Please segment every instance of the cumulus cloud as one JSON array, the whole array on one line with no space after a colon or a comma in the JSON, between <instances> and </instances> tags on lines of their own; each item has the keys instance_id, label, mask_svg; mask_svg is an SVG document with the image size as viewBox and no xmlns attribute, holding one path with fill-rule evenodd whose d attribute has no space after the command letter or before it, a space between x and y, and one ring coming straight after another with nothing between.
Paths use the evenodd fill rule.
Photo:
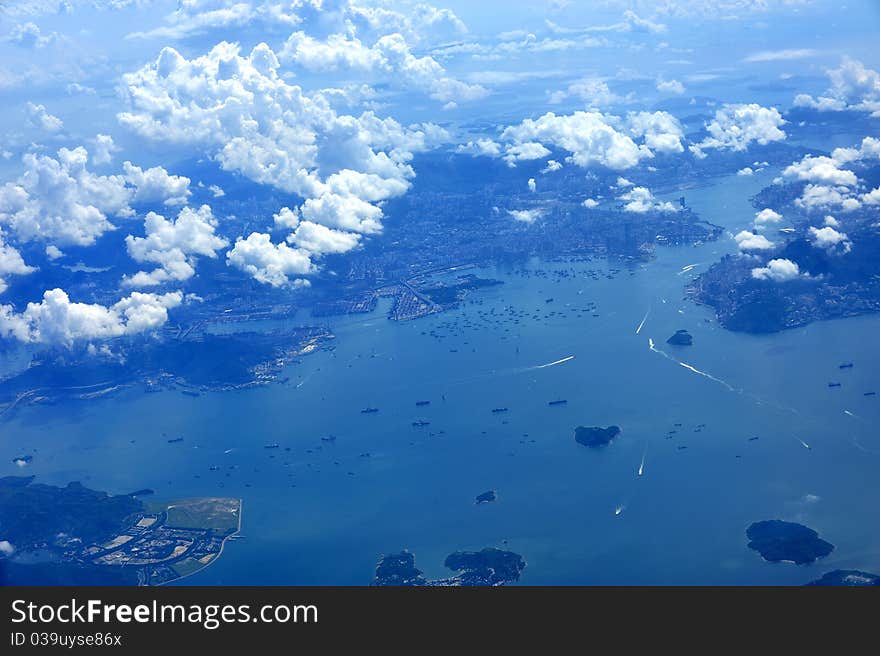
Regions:
<instances>
[{"instance_id":1,"label":"cumulus cloud","mask_svg":"<svg viewBox=\"0 0 880 656\"><path fill-rule=\"evenodd\" d=\"M566 161L582 167L598 164L616 170L624 170L638 165L640 161L653 157L655 152L679 152L682 134L680 124L670 115L663 112L643 112L630 114L625 120L595 112L578 111L568 115L545 114L537 119L527 119L517 125L507 127L501 134L501 141L505 142L503 158L511 165L521 160L539 159L550 154L549 145L570 152Z\"/></svg>"},{"instance_id":2,"label":"cumulus cloud","mask_svg":"<svg viewBox=\"0 0 880 656\"><path fill-rule=\"evenodd\" d=\"M543 215L543 210L535 208L537 209L521 210L508 210L508 215L512 217L516 221L529 224L534 222Z\"/></svg>"},{"instance_id":3,"label":"cumulus cloud","mask_svg":"<svg viewBox=\"0 0 880 656\"><path fill-rule=\"evenodd\" d=\"M527 185L530 192L535 192L536 190L536 182L534 178L529 178L528 182L527 180Z\"/></svg>"},{"instance_id":4,"label":"cumulus cloud","mask_svg":"<svg viewBox=\"0 0 880 656\"><path fill-rule=\"evenodd\" d=\"M840 111L849 110L870 112L873 117L880 117L880 73L866 67L863 63L845 56L839 68L826 70L831 85L824 94L816 98L806 94L799 94L794 101L795 106L812 108L821 111Z\"/></svg>"},{"instance_id":5,"label":"cumulus cloud","mask_svg":"<svg viewBox=\"0 0 880 656\"><path fill-rule=\"evenodd\" d=\"M79 341L100 340L141 333L161 327L168 319L168 310L177 306L182 302L182 293L173 292L162 295L135 292L109 307L101 305L71 302L66 292L57 288L45 291L41 303L29 303L23 312L17 314L11 305L0 305L0 336L11 337L23 342L70 346Z\"/></svg>"},{"instance_id":6,"label":"cumulus cloud","mask_svg":"<svg viewBox=\"0 0 880 656\"><path fill-rule=\"evenodd\" d=\"M775 224L780 222L784 219L781 214L770 208L765 208L755 214L754 224L756 228L760 229L767 226L769 224Z\"/></svg>"},{"instance_id":7,"label":"cumulus cloud","mask_svg":"<svg viewBox=\"0 0 880 656\"><path fill-rule=\"evenodd\" d=\"M308 251L298 248L291 248L286 243L273 244L268 234L253 232L245 239L238 239L233 248L227 252L227 264L244 272L258 281L277 287L301 284L305 281L297 277L312 274L315 270Z\"/></svg>"},{"instance_id":8,"label":"cumulus cloud","mask_svg":"<svg viewBox=\"0 0 880 656\"><path fill-rule=\"evenodd\" d=\"M752 269L751 274L753 278L761 280L768 280L776 282L787 282L798 278L802 275L798 266L795 262L787 259L773 259L768 262L767 266L754 268Z\"/></svg>"},{"instance_id":9,"label":"cumulus cloud","mask_svg":"<svg viewBox=\"0 0 880 656\"><path fill-rule=\"evenodd\" d=\"M128 216L132 213L128 203L131 193L121 176L98 176L86 170L87 152L82 146L71 150L65 148L59 149L57 159L45 155L26 154L23 159L25 171L16 182L4 184L0 189L0 223L8 225L22 241L43 240L62 245L91 245L95 239L113 228L107 215Z\"/></svg>"},{"instance_id":10,"label":"cumulus cloud","mask_svg":"<svg viewBox=\"0 0 880 656\"><path fill-rule=\"evenodd\" d=\"M645 187L635 186L630 189L617 198L625 203L623 207L624 211L636 213L645 213L650 211L673 212L678 210L671 202L663 202L657 201L650 190Z\"/></svg>"},{"instance_id":11,"label":"cumulus cloud","mask_svg":"<svg viewBox=\"0 0 880 656\"><path fill-rule=\"evenodd\" d=\"M820 248L833 253L846 253L850 252L852 245L846 233L840 232L830 225L820 228L810 227L809 231L812 243L815 247Z\"/></svg>"},{"instance_id":12,"label":"cumulus cloud","mask_svg":"<svg viewBox=\"0 0 880 656\"><path fill-rule=\"evenodd\" d=\"M6 40L20 47L28 49L40 49L51 45L57 42L59 39L58 33L54 32L44 35L41 30L35 23L29 21L14 26L11 30Z\"/></svg>"},{"instance_id":13,"label":"cumulus cloud","mask_svg":"<svg viewBox=\"0 0 880 656\"><path fill-rule=\"evenodd\" d=\"M28 122L31 126L49 133L54 133L60 131L63 127L63 121L59 118L49 113L43 104L26 103Z\"/></svg>"},{"instance_id":14,"label":"cumulus cloud","mask_svg":"<svg viewBox=\"0 0 880 656\"><path fill-rule=\"evenodd\" d=\"M129 255L138 263L154 263L160 265L151 272L141 271L123 280L123 284L136 287L153 286L172 281L185 281L194 276L197 256L216 258L218 250L227 246L228 242L215 234L217 222L209 205L203 205L197 210L187 207L182 209L173 222L154 212L148 213L144 221L145 237L126 236L126 245Z\"/></svg>"},{"instance_id":15,"label":"cumulus cloud","mask_svg":"<svg viewBox=\"0 0 880 656\"><path fill-rule=\"evenodd\" d=\"M336 33L321 41L300 31L292 34L277 55L282 63L296 64L312 72L350 71L408 89L418 90L443 103L477 100L487 96L487 90L479 85L468 84L449 77L442 65L430 56L418 57L413 55L405 38L400 34L389 34L381 37L371 46L365 45L359 39Z\"/></svg>"},{"instance_id":16,"label":"cumulus cloud","mask_svg":"<svg viewBox=\"0 0 880 656\"><path fill-rule=\"evenodd\" d=\"M10 275L26 275L35 271L36 269L26 264L20 252L5 242L2 231L0 231L0 293L3 293L7 287L6 277Z\"/></svg>"},{"instance_id":17,"label":"cumulus cloud","mask_svg":"<svg viewBox=\"0 0 880 656\"><path fill-rule=\"evenodd\" d=\"M831 208L838 208L844 211L852 211L858 209L862 203L873 204L872 192L860 195L855 191L860 182L855 172L843 167L861 161L880 159L880 138L866 137L857 148L836 148L829 156L816 156L808 155L785 168L782 175L783 179L808 182L801 196L796 200L796 204L808 210L827 210Z\"/></svg>"},{"instance_id":18,"label":"cumulus cloud","mask_svg":"<svg viewBox=\"0 0 880 656\"><path fill-rule=\"evenodd\" d=\"M92 163L98 165L110 163L112 161L114 153L120 150L115 144L112 136L103 134L97 134L94 140L94 150L91 157Z\"/></svg>"},{"instance_id":19,"label":"cumulus cloud","mask_svg":"<svg viewBox=\"0 0 880 656\"><path fill-rule=\"evenodd\" d=\"M11 556L15 551L15 549L11 542L4 540L0 540L0 555L7 556Z\"/></svg>"},{"instance_id":20,"label":"cumulus cloud","mask_svg":"<svg viewBox=\"0 0 880 656\"><path fill-rule=\"evenodd\" d=\"M753 142L763 145L786 138L786 133L780 129L786 122L776 108L768 108L754 104L725 105L717 111L713 120L706 125L709 135L701 142L690 147L697 157L703 157L706 149L726 149L738 151L746 150Z\"/></svg>"},{"instance_id":21,"label":"cumulus cloud","mask_svg":"<svg viewBox=\"0 0 880 656\"><path fill-rule=\"evenodd\" d=\"M592 209L596 207L600 204L598 200L591 198L583 200L582 205L588 209Z\"/></svg>"},{"instance_id":22,"label":"cumulus cloud","mask_svg":"<svg viewBox=\"0 0 880 656\"><path fill-rule=\"evenodd\" d=\"M352 250L358 246L361 238L360 234L339 230L335 230L324 225L305 220L300 223L292 234L288 236L287 241L298 248L313 254L338 253L344 253Z\"/></svg>"},{"instance_id":23,"label":"cumulus cloud","mask_svg":"<svg viewBox=\"0 0 880 656\"><path fill-rule=\"evenodd\" d=\"M189 179L169 175L161 166L143 170L126 162L124 166L125 175L98 175L87 169L88 152L83 146L72 149L60 148L56 158L28 153L23 157L24 173L15 181L0 186L0 223L8 226L21 241L42 240L58 246L72 245L89 246L104 233L115 228L108 217L130 217L133 213L130 202L165 202L170 204L184 201L189 193Z\"/></svg>"},{"instance_id":24,"label":"cumulus cloud","mask_svg":"<svg viewBox=\"0 0 880 656\"><path fill-rule=\"evenodd\" d=\"M459 144L456 148L456 152L467 154L474 156L480 156L497 157L501 155L501 146L491 139L483 138L473 141L469 141L464 144Z\"/></svg>"},{"instance_id":25,"label":"cumulus cloud","mask_svg":"<svg viewBox=\"0 0 880 656\"><path fill-rule=\"evenodd\" d=\"M588 78L572 83L566 89L552 92L547 99L550 104L558 104L569 98L576 98L586 104L590 108L602 108L631 100L613 93L607 83L599 78Z\"/></svg>"},{"instance_id":26,"label":"cumulus cloud","mask_svg":"<svg viewBox=\"0 0 880 656\"><path fill-rule=\"evenodd\" d=\"M170 175L163 167L159 166L144 170L127 161L123 165L124 176L127 182L136 188L131 202L140 203L155 203L159 202L169 205L179 205L185 203L191 193L189 189L190 179L182 176Z\"/></svg>"},{"instance_id":27,"label":"cumulus cloud","mask_svg":"<svg viewBox=\"0 0 880 656\"><path fill-rule=\"evenodd\" d=\"M239 172L253 180L305 198L298 210L304 219L335 229L361 234L375 234L381 230L382 211L378 203L406 192L414 173L409 163L414 153L426 149L447 138L446 132L434 125L405 127L391 119L383 119L368 111L357 117L337 114L321 94L307 95L300 87L287 84L278 73L279 61L267 44L260 44L244 57L236 44L221 42L204 55L189 60L172 48L164 48L155 62L124 76L124 86L130 109L117 115L120 121L140 135L158 141L194 145L213 155L224 169ZM311 266L291 265L299 257L257 239L250 243L251 235L234 260L252 246L282 262L282 271L312 271ZM241 266L246 271L263 272L266 266ZM279 276L260 273L260 279L278 281Z\"/></svg>"},{"instance_id":28,"label":"cumulus cloud","mask_svg":"<svg viewBox=\"0 0 880 656\"><path fill-rule=\"evenodd\" d=\"M774 248L774 244L764 236L747 231L740 231L734 238L740 251L770 250Z\"/></svg>"}]
</instances>

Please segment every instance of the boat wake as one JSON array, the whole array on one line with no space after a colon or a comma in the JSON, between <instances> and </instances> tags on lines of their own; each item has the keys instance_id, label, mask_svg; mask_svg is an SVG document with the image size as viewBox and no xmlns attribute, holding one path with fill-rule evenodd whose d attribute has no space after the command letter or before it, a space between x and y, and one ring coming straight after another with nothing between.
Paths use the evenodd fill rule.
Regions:
<instances>
[{"instance_id":1,"label":"boat wake","mask_svg":"<svg viewBox=\"0 0 880 656\"><path fill-rule=\"evenodd\" d=\"M538 365L529 368L526 370L535 370L547 368L559 365L567 362L574 359L575 355L571 355L549 363Z\"/></svg>"},{"instance_id":2,"label":"boat wake","mask_svg":"<svg viewBox=\"0 0 880 656\"><path fill-rule=\"evenodd\" d=\"M644 326L651 311L650 307L642 319L642 320L636 329L635 334L638 335Z\"/></svg>"}]
</instances>

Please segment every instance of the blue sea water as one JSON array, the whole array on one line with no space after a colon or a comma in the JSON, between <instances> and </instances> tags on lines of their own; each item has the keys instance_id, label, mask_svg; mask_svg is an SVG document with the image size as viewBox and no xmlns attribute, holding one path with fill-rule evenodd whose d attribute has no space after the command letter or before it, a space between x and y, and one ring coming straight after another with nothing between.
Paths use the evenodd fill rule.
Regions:
<instances>
[{"instance_id":1,"label":"blue sea water","mask_svg":"<svg viewBox=\"0 0 880 656\"><path fill-rule=\"evenodd\" d=\"M368 584L381 554L409 548L428 577L446 575L442 560L454 550L499 546L521 553L528 562L521 584L802 584L836 567L880 571L880 524L877 510L880 399L862 394L880 387L879 317L851 318L765 336L732 333L716 325L712 312L682 298L687 280L735 247L729 237L697 247L660 248L651 263L532 261L523 266L474 270L506 284L473 293L460 309L404 324L386 320L387 304L370 314L331 320L336 350L315 352L288 368L289 383L193 398L172 392L146 394L132 389L107 400L24 408L2 423L2 473L33 473L43 482L63 485L74 479L115 494L152 487L160 498L225 495L243 498L243 538L228 544L220 560L180 584ZM745 529L752 521L774 518L803 522L837 547L829 557L809 566L767 563L746 547ZM755 212L747 200L779 173L769 170L752 177L727 176L686 192L687 202L704 217L734 233L749 226ZM574 443L574 427L618 424L624 432L607 448L592 450ZM670 347L665 339L683 327L695 337L693 347ZM37 449L33 463L21 471L9 462L24 449ZM475 505L474 496L491 488L499 491L496 503ZM381 409L377 414L361 414L367 405ZM412 427L416 419L431 421L429 427ZM649 337L668 357L649 349ZM567 399L567 405L548 407L553 399ZM166 438L181 435L185 441L169 445Z\"/></svg>"}]
</instances>

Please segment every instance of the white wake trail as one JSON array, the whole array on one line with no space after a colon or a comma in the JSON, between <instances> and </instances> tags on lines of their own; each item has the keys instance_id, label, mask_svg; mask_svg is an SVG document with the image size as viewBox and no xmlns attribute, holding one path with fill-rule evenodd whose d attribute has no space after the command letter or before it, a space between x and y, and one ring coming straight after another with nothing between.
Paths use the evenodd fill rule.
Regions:
<instances>
[{"instance_id":1,"label":"white wake trail","mask_svg":"<svg viewBox=\"0 0 880 656\"><path fill-rule=\"evenodd\" d=\"M644 316L644 317L636 329L635 334L638 335L644 326L646 322L651 311L650 307Z\"/></svg>"},{"instance_id":2,"label":"white wake trail","mask_svg":"<svg viewBox=\"0 0 880 656\"><path fill-rule=\"evenodd\" d=\"M559 365L574 359L576 357L573 355L568 356L552 362L540 365L535 366L530 368L531 370L540 369L546 368Z\"/></svg>"}]
</instances>

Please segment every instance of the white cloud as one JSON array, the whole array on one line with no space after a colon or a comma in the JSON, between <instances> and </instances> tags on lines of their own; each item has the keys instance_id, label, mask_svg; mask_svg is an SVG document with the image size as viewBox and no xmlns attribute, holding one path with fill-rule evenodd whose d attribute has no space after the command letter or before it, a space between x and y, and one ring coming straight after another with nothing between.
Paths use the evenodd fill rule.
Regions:
<instances>
[{"instance_id":1,"label":"white cloud","mask_svg":"<svg viewBox=\"0 0 880 656\"><path fill-rule=\"evenodd\" d=\"M181 210L176 220L170 221L153 212L148 213L144 221L145 237L126 236L126 244L129 255L138 263L148 262L158 264L158 268L150 272L141 271L123 280L124 285L138 287L159 285L171 281L186 281L195 274L196 256L216 258L218 250L227 246L228 242L214 233L217 223L209 206L204 204L197 210L187 207Z\"/></svg>"},{"instance_id":2,"label":"white cloud","mask_svg":"<svg viewBox=\"0 0 880 656\"><path fill-rule=\"evenodd\" d=\"M763 280L770 280L776 282L786 282L802 277L798 265L793 261L786 259L773 259L768 262L767 266L763 267L753 268L751 274L753 278Z\"/></svg>"},{"instance_id":3,"label":"white cloud","mask_svg":"<svg viewBox=\"0 0 880 656\"><path fill-rule=\"evenodd\" d=\"M664 93L670 93L680 95L685 92L685 87L679 80L657 80L656 87L657 90Z\"/></svg>"},{"instance_id":4,"label":"white cloud","mask_svg":"<svg viewBox=\"0 0 880 656\"><path fill-rule=\"evenodd\" d=\"M673 212L678 210L671 202L661 202L656 200L652 193L648 188L636 186L619 196L618 200L625 201L623 209L628 212L639 213L645 213L650 211Z\"/></svg>"},{"instance_id":5,"label":"white cloud","mask_svg":"<svg viewBox=\"0 0 880 656\"><path fill-rule=\"evenodd\" d=\"M501 153L501 146L497 143L490 139L483 138L475 141L468 141L467 143L458 145L455 152L457 152L474 156L481 156L498 157Z\"/></svg>"},{"instance_id":6,"label":"white cloud","mask_svg":"<svg viewBox=\"0 0 880 656\"><path fill-rule=\"evenodd\" d=\"M344 70L367 76L409 89L421 90L435 100L445 103L477 100L485 97L488 91L479 85L471 85L449 77L442 65L430 56L418 57L413 55L405 38L400 34L389 34L381 37L371 46L366 45L356 38L351 38L343 34L334 34L321 41L302 32L296 32L290 36L278 55L280 62L296 64L312 72L323 72Z\"/></svg>"},{"instance_id":7,"label":"white cloud","mask_svg":"<svg viewBox=\"0 0 880 656\"><path fill-rule=\"evenodd\" d=\"M35 104L29 101L26 106L27 110L28 121L30 125L36 128L51 133L59 132L63 127L63 121L59 118L49 113L42 104Z\"/></svg>"},{"instance_id":8,"label":"white cloud","mask_svg":"<svg viewBox=\"0 0 880 656\"><path fill-rule=\"evenodd\" d=\"M284 228L290 230L294 230L299 225L300 217L298 210L296 208L292 209L288 207L282 207L279 212L273 215L273 221L276 228Z\"/></svg>"},{"instance_id":9,"label":"white cloud","mask_svg":"<svg viewBox=\"0 0 880 656\"><path fill-rule=\"evenodd\" d=\"M12 543L6 540L0 540L0 553L4 556L11 556L15 552L15 548Z\"/></svg>"},{"instance_id":10,"label":"white cloud","mask_svg":"<svg viewBox=\"0 0 880 656\"><path fill-rule=\"evenodd\" d=\"M17 314L11 305L0 306L0 336L15 338L23 342L71 346L76 341L100 340L141 333L161 327L168 319L168 310L177 306L182 302L182 295L179 291L162 295L134 292L108 308L101 305L71 302L66 292L58 288L45 291L41 303L29 303L23 312Z\"/></svg>"},{"instance_id":11,"label":"white cloud","mask_svg":"<svg viewBox=\"0 0 880 656\"><path fill-rule=\"evenodd\" d=\"M60 245L90 245L102 234L114 228L107 216L128 216L132 213L128 204L131 192L121 176L98 176L86 170L87 152L82 146L71 150L65 148L59 149L57 159L42 155L26 154L23 159L25 171L16 182L4 184L0 189L0 224L7 224L21 241L43 240Z\"/></svg>"},{"instance_id":12,"label":"white cloud","mask_svg":"<svg viewBox=\"0 0 880 656\"><path fill-rule=\"evenodd\" d=\"M784 50L761 51L748 56L743 61L750 63L758 63L799 60L815 57L821 53L813 49L782 49Z\"/></svg>"},{"instance_id":13,"label":"white cloud","mask_svg":"<svg viewBox=\"0 0 880 656\"><path fill-rule=\"evenodd\" d=\"M762 235L753 233L748 231L742 231L734 237L740 251L768 250L774 248L774 244Z\"/></svg>"},{"instance_id":14,"label":"white cloud","mask_svg":"<svg viewBox=\"0 0 880 656\"><path fill-rule=\"evenodd\" d=\"M247 273L258 281L277 287L302 284L302 280L291 278L311 274L315 271L308 252L302 249L291 248L285 243L273 244L268 234L253 232L245 239L238 239L233 248L227 252L227 264Z\"/></svg>"},{"instance_id":15,"label":"white cloud","mask_svg":"<svg viewBox=\"0 0 880 656\"><path fill-rule=\"evenodd\" d=\"M148 139L200 147L215 158L225 170L237 171L251 179L306 198L299 211L304 219L335 229L361 234L377 234L381 229L382 211L378 203L406 192L414 173L409 163L415 152L424 150L449 137L443 129L433 125L404 127L392 119L382 119L368 111L357 117L337 114L321 94L306 95L300 87L287 84L278 73L279 63L272 49L261 43L246 56L241 56L238 45L222 42L200 57L188 59L172 48L164 48L155 62L123 78L130 110L117 115L122 123ZM296 257L273 246L283 264L280 269L312 271L311 266L291 266ZM262 273L268 268L256 265L244 268L277 282L279 276ZM246 252L250 244L269 254L269 246L258 240L241 247L239 254Z\"/></svg>"},{"instance_id":16,"label":"white cloud","mask_svg":"<svg viewBox=\"0 0 880 656\"><path fill-rule=\"evenodd\" d=\"M683 128L678 120L668 112L658 111L654 113L646 112L629 113L627 117L627 128L630 134L635 137L643 137L645 146L654 152L667 153L681 153L684 149L682 143L684 136Z\"/></svg>"},{"instance_id":17,"label":"white cloud","mask_svg":"<svg viewBox=\"0 0 880 656\"><path fill-rule=\"evenodd\" d=\"M566 161L582 167L598 164L618 171L634 167L642 160L653 157L652 148L662 151L675 151L681 137L680 126L674 118L662 112L631 114L626 121L596 112L579 111L569 115L557 115L551 112L536 119L527 119L517 125L507 127L502 133L501 140L507 142L504 158L511 164L523 159L536 159L550 155L548 145L567 150L570 154ZM644 143L638 145L634 139L644 137ZM615 124L623 130L618 130Z\"/></svg>"},{"instance_id":18,"label":"white cloud","mask_svg":"<svg viewBox=\"0 0 880 656\"><path fill-rule=\"evenodd\" d=\"M191 193L189 189L190 179L182 176L171 175L161 166L154 167L144 170L127 161L123 165L124 176L127 182L136 188L131 201L137 203L156 203L160 202L166 205L179 205L185 203Z\"/></svg>"},{"instance_id":19,"label":"white cloud","mask_svg":"<svg viewBox=\"0 0 880 656\"><path fill-rule=\"evenodd\" d=\"M529 178L528 182L527 180L527 185L530 192L535 192L536 190L536 183L534 178Z\"/></svg>"},{"instance_id":20,"label":"white cloud","mask_svg":"<svg viewBox=\"0 0 880 656\"><path fill-rule=\"evenodd\" d=\"M362 236L356 233L335 230L324 225L305 220L301 222L292 234L288 236L287 241L293 245L312 254L343 253L350 251L357 247Z\"/></svg>"},{"instance_id":21,"label":"white cloud","mask_svg":"<svg viewBox=\"0 0 880 656\"><path fill-rule=\"evenodd\" d=\"M744 167L744 168L737 171L737 175L740 176L750 176L754 174L754 170L750 167Z\"/></svg>"},{"instance_id":22,"label":"white cloud","mask_svg":"<svg viewBox=\"0 0 880 656\"><path fill-rule=\"evenodd\" d=\"M601 79L593 78L588 78L570 84L566 90L555 91L549 95L548 100L549 104L558 104L569 98L577 98L586 104L590 108L601 108L628 101L629 99L620 96L611 91L607 83Z\"/></svg>"},{"instance_id":23,"label":"white cloud","mask_svg":"<svg viewBox=\"0 0 880 656\"><path fill-rule=\"evenodd\" d=\"M846 233L839 232L834 227L828 226L820 228L810 227L809 231L812 238L813 245L818 248L824 249L830 252L838 252L847 253L851 250L852 245Z\"/></svg>"},{"instance_id":24,"label":"white cloud","mask_svg":"<svg viewBox=\"0 0 880 656\"><path fill-rule=\"evenodd\" d=\"M8 287L5 278L10 275L27 275L37 270L26 264L19 251L5 242L2 231L0 231L0 294Z\"/></svg>"},{"instance_id":25,"label":"white cloud","mask_svg":"<svg viewBox=\"0 0 880 656\"><path fill-rule=\"evenodd\" d=\"M23 157L24 173L15 181L0 186L0 224L7 225L20 241L42 240L57 246L75 245L88 246L106 232L115 229L109 217L125 218L133 215L131 202L178 204L184 202L189 194L189 178L169 175L161 166L144 170L127 162L123 163L125 175L97 175L87 169L88 152L83 146L72 149L60 148L56 158L28 153Z\"/></svg>"},{"instance_id":26,"label":"white cloud","mask_svg":"<svg viewBox=\"0 0 880 656\"><path fill-rule=\"evenodd\" d=\"M706 149L728 149L738 151L746 150L752 142L762 145L785 139L786 133L779 128L786 123L776 108L768 108L754 104L725 105L717 111L713 120L705 126L710 135L701 142L690 147L693 153L700 158Z\"/></svg>"},{"instance_id":27,"label":"white cloud","mask_svg":"<svg viewBox=\"0 0 880 656\"><path fill-rule=\"evenodd\" d=\"M92 163L97 165L106 164L112 161L114 153L121 149L115 145L112 136L103 134L97 134L94 141L94 150L91 159Z\"/></svg>"},{"instance_id":28,"label":"white cloud","mask_svg":"<svg viewBox=\"0 0 880 656\"><path fill-rule=\"evenodd\" d=\"M583 200L582 205L588 209L592 209L596 207L600 204L598 200L590 198Z\"/></svg>"},{"instance_id":29,"label":"white cloud","mask_svg":"<svg viewBox=\"0 0 880 656\"><path fill-rule=\"evenodd\" d=\"M563 168L562 164L552 159L548 160L546 165L540 172L543 174L559 171Z\"/></svg>"},{"instance_id":30,"label":"white cloud","mask_svg":"<svg viewBox=\"0 0 880 656\"><path fill-rule=\"evenodd\" d=\"M795 99L795 106L808 107L821 111L835 111L852 110L869 112L875 117L880 117L880 73L867 67L858 61L845 56L840 67L826 71L830 81L830 86L823 96L816 98L806 94L799 94Z\"/></svg>"},{"instance_id":31,"label":"white cloud","mask_svg":"<svg viewBox=\"0 0 880 656\"><path fill-rule=\"evenodd\" d=\"M770 208L765 208L755 214L754 224L756 228L760 229L764 227L768 224L775 224L780 222L784 219L781 214Z\"/></svg>"},{"instance_id":32,"label":"white cloud","mask_svg":"<svg viewBox=\"0 0 880 656\"><path fill-rule=\"evenodd\" d=\"M518 222L527 223L533 223L544 214L541 209L531 209L529 210L508 210L508 215Z\"/></svg>"}]
</instances>

